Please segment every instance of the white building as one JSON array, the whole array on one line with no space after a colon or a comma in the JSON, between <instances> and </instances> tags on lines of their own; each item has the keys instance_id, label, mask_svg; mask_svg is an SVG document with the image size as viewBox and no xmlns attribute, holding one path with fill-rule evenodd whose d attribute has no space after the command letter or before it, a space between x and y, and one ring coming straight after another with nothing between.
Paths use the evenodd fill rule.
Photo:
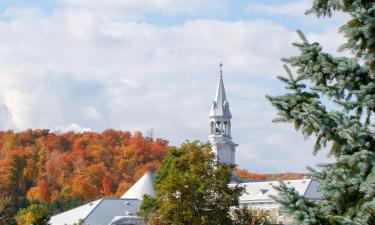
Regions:
<instances>
[{"instance_id":1,"label":"white building","mask_svg":"<svg viewBox=\"0 0 375 225\"><path fill-rule=\"evenodd\" d=\"M136 215L144 195L155 196L155 191L153 187L154 174L146 174L138 181L119 199L100 199L52 217L50 221L50 225L71 225L80 221L84 222L85 225L145 225L145 222ZM220 66L220 75L215 97L212 107L209 114L210 128L209 140L211 144L218 161L222 163L235 165L235 152L237 144L232 142L231 131L231 120L232 116L229 107L229 103L226 96L222 74L221 64ZM272 223L287 224L293 219L290 216L282 214L279 209L280 205L269 196L277 196L277 192L273 187L280 183L277 181L247 181L238 179L234 173L232 185L239 185L244 187L246 192L239 198L240 206L245 206L258 213L262 211L268 215ZM317 192L318 181L310 179L284 181L288 186L292 187L302 195L309 199L317 200L321 199L321 194Z\"/></svg>"},{"instance_id":2,"label":"white building","mask_svg":"<svg viewBox=\"0 0 375 225\"><path fill-rule=\"evenodd\" d=\"M272 223L273 224L288 224L293 221L293 218L290 216L281 212L279 203L275 202L276 201L270 197L279 195L276 190L272 187L279 185L279 181L263 181L261 182L248 182L240 183L239 185L245 188L246 192L240 196L239 203L240 201L240 207L246 207L249 209L253 210L254 213L258 214L262 213L266 214ZM310 179L302 179L300 180L288 180L283 182L288 186L292 187L299 193L306 198L313 200L317 200L321 199L321 194L317 192L318 181Z\"/></svg>"},{"instance_id":3,"label":"white building","mask_svg":"<svg viewBox=\"0 0 375 225\"><path fill-rule=\"evenodd\" d=\"M138 211L144 195L155 196L155 192L152 184L153 184L154 175L147 173L142 177L119 199L109 199L105 198L94 201L84 205L51 217L50 222L51 225L72 225L81 222L86 225L145 225L144 221L135 215Z\"/></svg>"}]
</instances>

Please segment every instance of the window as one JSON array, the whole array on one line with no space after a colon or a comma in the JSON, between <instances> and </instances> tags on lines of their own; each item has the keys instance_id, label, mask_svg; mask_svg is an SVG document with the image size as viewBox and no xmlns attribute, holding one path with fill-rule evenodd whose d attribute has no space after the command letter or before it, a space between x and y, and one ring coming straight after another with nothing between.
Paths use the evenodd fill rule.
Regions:
<instances>
[{"instance_id":1,"label":"window","mask_svg":"<svg viewBox=\"0 0 375 225\"><path fill-rule=\"evenodd\" d=\"M210 125L211 130L210 131L211 136L213 133L214 135L214 122L212 121Z\"/></svg>"},{"instance_id":2,"label":"window","mask_svg":"<svg viewBox=\"0 0 375 225\"><path fill-rule=\"evenodd\" d=\"M215 134L218 135L222 134L222 131L221 122L219 121L216 122Z\"/></svg>"}]
</instances>

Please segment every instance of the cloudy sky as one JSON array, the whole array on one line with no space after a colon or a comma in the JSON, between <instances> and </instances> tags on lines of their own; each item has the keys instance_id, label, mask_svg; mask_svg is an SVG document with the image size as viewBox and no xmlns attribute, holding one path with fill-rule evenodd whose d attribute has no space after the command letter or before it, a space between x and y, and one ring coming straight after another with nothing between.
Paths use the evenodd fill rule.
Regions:
<instances>
[{"instance_id":1,"label":"cloudy sky","mask_svg":"<svg viewBox=\"0 0 375 225\"><path fill-rule=\"evenodd\" d=\"M153 128L155 136L168 139L175 146L187 140L199 140L206 141L209 129L208 114L213 99L219 73L218 64L223 60L225 85L233 116L232 138L238 144L237 161L240 167L255 172L304 172L306 166L325 161L325 152L313 158L311 140L306 140L289 125L275 124L271 122L276 112L265 99L266 94L274 95L284 93L283 85L276 80L276 76L283 74L280 58L298 53L290 44L297 39L295 29L302 29L312 41L320 41L327 51L334 52L344 40L337 32L337 28L346 20L342 15L329 19L317 19L312 16L304 16L304 10L309 8L310 0L188 0L12 0L0 0L0 130L12 129L18 131L30 128L46 128L62 132L69 130L82 131L86 130L101 131L110 128L146 132Z\"/></svg>"}]
</instances>

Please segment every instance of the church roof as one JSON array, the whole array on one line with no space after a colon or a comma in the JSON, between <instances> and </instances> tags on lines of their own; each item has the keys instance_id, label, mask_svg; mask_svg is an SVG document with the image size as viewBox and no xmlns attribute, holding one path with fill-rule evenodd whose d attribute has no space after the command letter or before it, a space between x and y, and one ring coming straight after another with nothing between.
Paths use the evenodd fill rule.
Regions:
<instances>
[{"instance_id":1,"label":"church roof","mask_svg":"<svg viewBox=\"0 0 375 225\"><path fill-rule=\"evenodd\" d=\"M272 187L280 185L279 181L264 181L258 182L256 181L254 182L241 183L240 186L244 187L246 192L240 196L240 202L260 202L265 201L269 202L270 201L275 202L270 196L278 196L278 191ZM309 199L321 199L321 193L317 192L318 181L310 179L303 179L299 180L285 180L284 182L287 186L292 187L301 195Z\"/></svg>"},{"instance_id":2,"label":"church roof","mask_svg":"<svg viewBox=\"0 0 375 225\"><path fill-rule=\"evenodd\" d=\"M153 185L154 180L155 178L155 174L146 173L143 177L138 180L122 197L122 198L126 198L137 199L142 200L144 195L155 196L155 191Z\"/></svg>"},{"instance_id":3,"label":"church roof","mask_svg":"<svg viewBox=\"0 0 375 225\"><path fill-rule=\"evenodd\" d=\"M222 72L220 69L220 75L218 84L215 97L209 116L212 117L221 117L232 118L231 113L229 109L229 103L227 100L225 91L224 84L222 76Z\"/></svg>"},{"instance_id":4,"label":"church roof","mask_svg":"<svg viewBox=\"0 0 375 225\"><path fill-rule=\"evenodd\" d=\"M81 220L83 220L100 204L103 199L99 199L99 200L94 201L81 206L62 213L51 217L50 223L54 225L65 224L72 224L77 223Z\"/></svg>"},{"instance_id":5,"label":"church roof","mask_svg":"<svg viewBox=\"0 0 375 225\"><path fill-rule=\"evenodd\" d=\"M108 224L115 217L124 215L125 213L129 215L135 215L139 208L141 201L136 199L110 199L102 198L73 209L67 211L51 217L49 224L54 225L71 225L75 223L78 224L78 222L82 220L85 224L94 225L99 225Z\"/></svg>"},{"instance_id":6,"label":"church roof","mask_svg":"<svg viewBox=\"0 0 375 225\"><path fill-rule=\"evenodd\" d=\"M109 224L113 219L113 218L126 215L129 216L135 215L138 211L142 200L144 195L146 194L151 196L155 196L155 192L153 187L153 183L155 175L153 174L146 173L143 177L138 180L121 198L117 199L108 199L104 198L94 201L59 214L51 217L50 222L51 225L71 225L78 222L82 220L89 225L98 225Z\"/></svg>"}]
</instances>

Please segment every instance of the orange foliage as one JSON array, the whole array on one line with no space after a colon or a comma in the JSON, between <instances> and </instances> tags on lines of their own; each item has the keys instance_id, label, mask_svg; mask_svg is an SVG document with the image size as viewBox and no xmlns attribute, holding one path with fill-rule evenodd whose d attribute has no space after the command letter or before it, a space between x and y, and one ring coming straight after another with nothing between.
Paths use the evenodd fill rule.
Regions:
<instances>
[{"instance_id":1,"label":"orange foliage","mask_svg":"<svg viewBox=\"0 0 375 225\"><path fill-rule=\"evenodd\" d=\"M260 180L266 180L266 176L262 174L251 173L246 170L241 169L237 168L236 171L237 176L243 179L247 179Z\"/></svg>"},{"instance_id":2,"label":"orange foliage","mask_svg":"<svg viewBox=\"0 0 375 225\"><path fill-rule=\"evenodd\" d=\"M102 195L107 196L111 195L111 191L112 187L111 189L112 184L111 180L107 177L105 176L102 180L102 187L100 191Z\"/></svg>"},{"instance_id":3,"label":"orange foliage","mask_svg":"<svg viewBox=\"0 0 375 225\"><path fill-rule=\"evenodd\" d=\"M307 177L311 176L310 174L302 173L287 173L267 174L260 174L252 173L246 170L237 168L236 171L237 176L243 179L263 180L289 180L302 179L307 176Z\"/></svg>"},{"instance_id":4,"label":"orange foliage","mask_svg":"<svg viewBox=\"0 0 375 225\"><path fill-rule=\"evenodd\" d=\"M288 172L290 173L285 173L269 174L265 174L265 175L267 178L267 180L290 180L303 179L305 177L311 177L311 174L305 173L292 173Z\"/></svg>"},{"instance_id":5,"label":"orange foliage","mask_svg":"<svg viewBox=\"0 0 375 225\"><path fill-rule=\"evenodd\" d=\"M139 132L134 133L111 130L107 130L101 133L90 132L78 133L70 132L61 134L48 132L50 130L28 130L18 133L10 131L0 133L0 191L21 199L26 197L29 202L40 202L50 204L59 204L63 201L85 202L102 197L119 197L140 177L146 172L155 172L159 167L169 148L168 141L160 139L153 140L145 137Z\"/></svg>"},{"instance_id":6,"label":"orange foliage","mask_svg":"<svg viewBox=\"0 0 375 225\"><path fill-rule=\"evenodd\" d=\"M34 202L35 201L49 203L50 201L50 191L51 191L48 186L46 181L43 179L42 179L38 181L37 186L31 188L27 193L27 198L30 202Z\"/></svg>"}]
</instances>

